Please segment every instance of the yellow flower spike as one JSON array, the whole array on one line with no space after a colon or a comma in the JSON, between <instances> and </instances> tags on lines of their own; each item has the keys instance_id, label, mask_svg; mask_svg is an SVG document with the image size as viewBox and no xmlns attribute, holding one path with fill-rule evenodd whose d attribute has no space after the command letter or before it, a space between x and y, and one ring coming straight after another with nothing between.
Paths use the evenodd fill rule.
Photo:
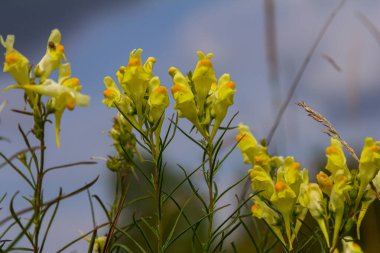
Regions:
<instances>
[{"instance_id":1,"label":"yellow flower spike","mask_svg":"<svg viewBox=\"0 0 380 253\"><path fill-rule=\"evenodd\" d=\"M29 68L30 68L28 59L20 53L14 48L15 36L13 35L8 35L5 41L0 35L0 41L2 45L6 50L5 55L3 72L8 72L14 79L19 85L24 84L29 84Z\"/></svg>"},{"instance_id":2,"label":"yellow flower spike","mask_svg":"<svg viewBox=\"0 0 380 253\"><path fill-rule=\"evenodd\" d=\"M117 75L120 80L120 84L124 92L130 97L134 104L136 108L139 124L142 125L143 123L143 113L144 97L148 88L149 82L153 75L152 71L153 63L155 62L154 58L148 58L146 65L151 67L143 67L141 59L141 55L143 51L140 47L139 49L135 50L130 53L130 58L128 63L125 69L121 70Z\"/></svg>"},{"instance_id":3,"label":"yellow flower spike","mask_svg":"<svg viewBox=\"0 0 380 253\"><path fill-rule=\"evenodd\" d=\"M193 73L192 78L195 88L197 104L199 108L199 112L201 116L203 115L205 102L207 96L211 88L212 84L216 82L216 78L212 64L211 59L213 56L212 52L206 55L201 51L197 51L198 58L198 62Z\"/></svg>"},{"instance_id":4,"label":"yellow flower spike","mask_svg":"<svg viewBox=\"0 0 380 253\"><path fill-rule=\"evenodd\" d=\"M377 197L376 198L376 193L372 190L370 186L368 185L365 193L363 197L361 202L361 206L357 220L357 234L359 241L360 239L360 229L362 221L370 205ZM374 179L371 181L374 183L375 187L379 192L380 188L380 172L378 172Z\"/></svg>"},{"instance_id":5,"label":"yellow flower spike","mask_svg":"<svg viewBox=\"0 0 380 253\"><path fill-rule=\"evenodd\" d=\"M272 179L270 176L262 167L255 165L253 168L248 171L250 175L252 188L255 192L259 192L259 195L269 200L273 194L274 192L274 184Z\"/></svg>"},{"instance_id":6,"label":"yellow flower spike","mask_svg":"<svg viewBox=\"0 0 380 253\"><path fill-rule=\"evenodd\" d=\"M346 158L343 151L343 147L341 143L338 139L334 138L331 138L331 145L326 148L327 164L325 168L329 171L331 172L333 178L334 178L337 171L343 169L343 170L345 174L349 179L351 178L351 174L346 164Z\"/></svg>"},{"instance_id":7,"label":"yellow flower spike","mask_svg":"<svg viewBox=\"0 0 380 253\"><path fill-rule=\"evenodd\" d=\"M334 224L334 228L332 248L335 248L339 235L340 228L342 224L343 217L345 206L345 194L353 188L349 184L349 180L345 174L344 170L338 170L335 175L334 184L331 193L329 205L329 209L334 215L335 222Z\"/></svg>"},{"instance_id":8,"label":"yellow flower spike","mask_svg":"<svg viewBox=\"0 0 380 253\"><path fill-rule=\"evenodd\" d=\"M328 247L330 247L329 235L328 233L329 229L328 228L328 224L325 219L326 215L326 208L322 192L318 184L314 183L310 183L304 186L303 186L300 194L299 201L301 205L307 208L312 216L317 222L325 238Z\"/></svg>"},{"instance_id":9,"label":"yellow flower spike","mask_svg":"<svg viewBox=\"0 0 380 253\"><path fill-rule=\"evenodd\" d=\"M248 164L255 165L255 157L259 151L259 147L257 141L253 135L252 134L248 126L243 124L244 123L239 123L237 128L239 132L240 133L236 136L236 140L238 141L237 147L238 146L243 156L244 163Z\"/></svg>"},{"instance_id":10,"label":"yellow flower spike","mask_svg":"<svg viewBox=\"0 0 380 253\"><path fill-rule=\"evenodd\" d=\"M296 197L297 197L293 190L283 181L277 181L274 188L275 190L270 200L276 207L283 217L285 225L285 228L289 244L289 250L292 250L292 243L291 222L291 218L293 209L296 201Z\"/></svg>"},{"instance_id":11,"label":"yellow flower spike","mask_svg":"<svg viewBox=\"0 0 380 253\"><path fill-rule=\"evenodd\" d=\"M104 97L104 98L102 101L103 104L105 104L109 107L114 107L116 102L117 103L119 102L121 98L121 94L119 89L114 81L110 76L106 76L104 79L104 83L106 88L103 93Z\"/></svg>"},{"instance_id":12,"label":"yellow flower spike","mask_svg":"<svg viewBox=\"0 0 380 253\"><path fill-rule=\"evenodd\" d=\"M317 181L320 188L321 188L322 192L329 196L331 195L332 188L333 186L333 182L329 176L325 173L322 171L320 171L316 176Z\"/></svg>"},{"instance_id":13,"label":"yellow flower spike","mask_svg":"<svg viewBox=\"0 0 380 253\"><path fill-rule=\"evenodd\" d=\"M47 79L40 85L12 85L7 87L6 89L12 88L23 89L27 91L35 92L41 95L47 96L52 98L51 106L54 111L55 118L56 138L57 146L59 149L60 143L59 133L60 131L60 123L62 115L65 109L73 110L76 105L83 106L88 106L90 101L90 97L82 94L76 90L81 90L81 87L79 83L79 79L68 77L66 74L65 78L61 76L59 78L63 83L58 83L51 79ZM66 64L62 64L61 67L66 69L66 71L61 70L59 73L70 73L70 64L68 63Z\"/></svg>"},{"instance_id":14,"label":"yellow flower spike","mask_svg":"<svg viewBox=\"0 0 380 253\"><path fill-rule=\"evenodd\" d=\"M359 182L359 189L358 194L356 200L355 209L358 208L362 197L368 185L376 175L380 168L380 142L375 142L373 138L367 137L362 151L359 163L359 172L358 176Z\"/></svg>"},{"instance_id":15,"label":"yellow flower spike","mask_svg":"<svg viewBox=\"0 0 380 253\"><path fill-rule=\"evenodd\" d=\"M188 81L182 73L175 67L171 67L168 72L172 77L174 85L171 88L171 92L173 97L175 101L174 107L178 112L178 116L187 118L191 122L192 122L199 132L208 140L208 134L201 125L198 118L198 109L195 103L194 95L188 83Z\"/></svg>"},{"instance_id":16,"label":"yellow flower spike","mask_svg":"<svg viewBox=\"0 0 380 253\"><path fill-rule=\"evenodd\" d=\"M41 83L47 79L50 76L51 72L59 68L63 59L66 61L66 57L64 53L64 46L60 44L61 42L61 34L58 29L54 29L51 33L48 40L47 45L47 49L45 54L41 60L37 65L35 69L35 75L40 78Z\"/></svg>"},{"instance_id":17,"label":"yellow flower spike","mask_svg":"<svg viewBox=\"0 0 380 253\"><path fill-rule=\"evenodd\" d=\"M343 249L343 253L363 253L363 251L360 246L356 243L354 241L352 237L348 236L347 236L342 239Z\"/></svg>"},{"instance_id":18,"label":"yellow flower spike","mask_svg":"<svg viewBox=\"0 0 380 253\"><path fill-rule=\"evenodd\" d=\"M233 101L235 90L235 83L230 80L230 74L223 74L219 79L217 88L215 92L215 98L212 105L212 109L211 114L215 119L214 125L212 130L211 139L213 139L215 135L227 113L228 107L232 105L235 102Z\"/></svg>"},{"instance_id":19,"label":"yellow flower spike","mask_svg":"<svg viewBox=\"0 0 380 253\"><path fill-rule=\"evenodd\" d=\"M267 205L264 201L260 200L260 198L256 196L253 197L254 204L251 209L253 216L258 218L260 219L264 219L265 221L270 227L280 241L281 241L283 245L286 245L285 241L281 232L281 230L279 226L281 218L280 218L279 214Z\"/></svg>"}]
</instances>

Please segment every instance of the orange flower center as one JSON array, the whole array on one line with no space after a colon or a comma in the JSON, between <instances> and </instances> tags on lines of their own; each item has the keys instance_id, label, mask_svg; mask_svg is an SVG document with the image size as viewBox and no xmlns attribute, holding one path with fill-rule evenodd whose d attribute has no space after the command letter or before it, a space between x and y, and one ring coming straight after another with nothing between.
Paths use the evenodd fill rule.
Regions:
<instances>
[{"instance_id":1,"label":"orange flower center","mask_svg":"<svg viewBox=\"0 0 380 253\"><path fill-rule=\"evenodd\" d=\"M201 60L200 59L199 65L202 66L211 68L212 67L212 63L210 59L206 58Z\"/></svg>"},{"instance_id":2,"label":"orange flower center","mask_svg":"<svg viewBox=\"0 0 380 253\"><path fill-rule=\"evenodd\" d=\"M278 181L277 183L276 181L275 187L275 191L277 192L285 190L287 187L286 183L285 183L282 181Z\"/></svg>"},{"instance_id":3,"label":"orange flower center","mask_svg":"<svg viewBox=\"0 0 380 253\"><path fill-rule=\"evenodd\" d=\"M226 85L228 88L235 89L235 83L231 81L229 81Z\"/></svg>"},{"instance_id":4,"label":"orange flower center","mask_svg":"<svg viewBox=\"0 0 380 253\"><path fill-rule=\"evenodd\" d=\"M327 155L336 154L338 155L340 152L340 151L337 147L333 146L330 146L326 148L326 153Z\"/></svg>"},{"instance_id":5,"label":"orange flower center","mask_svg":"<svg viewBox=\"0 0 380 253\"><path fill-rule=\"evenodd\" d=\"M171 93L173 94L177 92L183 91L183 89L181 85L177 84L175 84L175 85L171 87Z\"/></svg>"},{"instance_id":6,"label":"orange flower center","mask_svg":"<svg viewBox=\"0 0 380 253\"><path fill-rule=\"evenodd\" d=\"M64 46L60 44L59 43L56 47L56 50L61 53L63 54L65 49L64 50Z\"/></svg>"},{"instance_id":7,"label":"orange flower center","mask_svg":"<svg viewBox=\"0 0 380 253\"><path fill-rule=\"evenodd\" d=\"M136 57L132 57L129 61L127 66L130 67L140 66L141 65L141 61L137 58Z\"/></svg>"},{"instance_id":8,"label":"orange flower center","mask_svg":"<svg viewBox=\"0 0 380 253\"><path fill-rule=\"evenodd\" d=\"M7 53L5 56L5 63L9 64L13 64L20 60L20 56L15 52L10 52L12 53Z\"/></svg>"},{"instance_id":9,"label":"orange flower center","mask_svg":"<svg viewBox=\"0 0 380 253\"><path fill-rule=\"evenodd\" d=\"M155 90L156 93L162 94L166 94L167 92L167 90L165 86L158 86Z\"/></svg>"},{"instance_id":10,"label":"orange flower center","mask_svg":"<svg viewBox=\"0 0 380 253\"><path fill-rule=\"evenodd\" d=\"M112 89L108 88L105 89L103 93L104 97L111 99L115 97L116 96L114 91Z\"/></svg>"}]
</instances>

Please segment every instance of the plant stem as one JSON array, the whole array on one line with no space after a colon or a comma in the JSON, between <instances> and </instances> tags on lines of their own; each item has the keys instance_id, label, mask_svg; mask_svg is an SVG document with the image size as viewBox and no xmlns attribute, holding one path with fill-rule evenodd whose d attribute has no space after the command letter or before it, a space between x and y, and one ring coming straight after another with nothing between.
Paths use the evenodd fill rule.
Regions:
<instances>
[{"instance_id":1,"label":"plant stem","mask_svg":"<svg viewBox=\"0 0 380 253\"><path fill-rule=\"evenodd\" d=\"M207 181L207 183L209 194L209 199L208 214L207 212L208 218L208 222L209 220L208 227L207 246L204 252L208 252L211 246L211 242L214 216L213 216L215 204L214 199L213 183L214 173L214 165L213 160L214 150L212 140L208 140L207 150L207 154L209 162L209 169L208 174L209 172L209 177Z\"/></svg>"},{"instance_id":2,"label":"plant stem","mask_svg":"<svg viewBox=\"0 0 380 253\"><path fill-rule=\"evenodd\" d=\"M34 242L33 249L35 253L38 253L39 249L39 235L42 221L40 220L41 214L41 209L43 205L42 193L42 189L44 173L45 146L44 133L45 129L45 125L46 119L45 115L41 115L41 122L39 127L41 131L40 144L40 165L38 169L37 167L37 182L35 191L34 196L34 221L35 225L34 232ZM41 107L39 109L41 112Z\"/></svg>"},{"instance_id":3,"label":"plant stem","mask_svg":"<svg viewBox=\"0 0 380 253\"><path fill-rule=\"evenodd\" d=\"M151 154L154 160L154 182L155 198L157 213L157 219L156 223L157 233L157 252L162 252L163 238L162 218L162 214L161 209L162 209L160 183L161 171L159 163L159 150L157 146L156 148L155 141L153 135L153 131L149 131L149 142Z\"/></svg>"}]
</instances>

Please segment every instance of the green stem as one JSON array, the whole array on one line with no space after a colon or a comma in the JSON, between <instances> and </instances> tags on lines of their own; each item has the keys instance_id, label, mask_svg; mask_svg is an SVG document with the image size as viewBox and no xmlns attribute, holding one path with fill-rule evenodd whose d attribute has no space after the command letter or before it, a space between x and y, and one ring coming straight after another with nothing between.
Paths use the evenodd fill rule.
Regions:
<instances>
[{"instance_id":1,"label":"green stem","mask_svg":"<svg viewBox=\"0 0 380 253\"><path fill-rule=\"evenodd\" d=\"M213 187L214 169L214 165L213 160L214 150L212 140L209 140L208 143L207 150L207 154L209 162L209 169L208 174L209 172L209 177L207 181L207 185L209 194L209 202L208 211L207 216L208 214L208 227L207 246L205 252L209 251L211 247L211 243L213 226L214 212L215 204Z\"/></svg>"},{"instance_id":2,"label":"green stem","mask_svg":"<svg viewBox=\"0 0 380 253\"><path fill-rule=\"evenodd\" d=\"M160 168L158 158L159 160L159 154L160 150L158 146L156 146L152 131L149 131L149 141L151 154L154 160L154 183L155 197L157 216L156 226L157 228L157 252L162 252L163 238L162 216L162 204L161 200L160 183L161 170Z\"/></svg>"},{"instance_id":3,"label":"green stem","mask_svg":"<svg viewBox=\"0 0 380 253\"><path fill-rule=\"evenodd\" d=\"M43 205L42 193L42 189L44 173L45 146L45 142L44 137L45 129L46 115L41 115L40 128L41 132L40 143L40 165L37 169L37 182L35 191L34 196L34 218L33 216L35 226L34 229L34 242L33 249L35 253L39 253L39 235L42 221L40 220L41 216L41 209ZM40 105L39 107L40 112L42 111Z\"/></svg>"}]
</instances>

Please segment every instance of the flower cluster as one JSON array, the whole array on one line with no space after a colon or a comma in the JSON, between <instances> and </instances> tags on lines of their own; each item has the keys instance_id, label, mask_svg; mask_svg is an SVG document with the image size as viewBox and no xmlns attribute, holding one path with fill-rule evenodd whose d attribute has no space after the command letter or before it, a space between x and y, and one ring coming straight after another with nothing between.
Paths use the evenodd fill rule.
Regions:
<instances>
[{"instance_id":1,"label":"flower cluster","mask_svg":"<svg viewBox=\"0 0 380 253\"><path fill-rule=\"evenodd\" d=\"M358 170L348 170L342 144L337 138L331 138L331 145L326 148L327 163L325 167L329 174L321 171L317 174L317 183L309 183L307 170L300 170L300 165L291 157L284 158L276 156L269 156L267 148L260 145L252 134L247 126L240 123L238 127L239 133L237 137L238 145L243 155L244 162L254 167L249 170L253 189L257 194L253 197L254 203L252 210L253 215L265 221L283 244L290 250L307 212L310 211L311 216L315 219L325 239L327 247L331 249L336 249L339 238L343 238L349 231L355 221L357 225L357 236L360 240L360 225L369 205L376 199L376 193L370 186L370 182L374 183L374 188L380 189L380 155L380 142L375 142L373 138L366 138L360 159ZM358 244L344 242L344 248L353 247ZM289 242L285 243L283 235L284 231ZM332 243L330 243L331 234L330 227L332 232Z\"/></svg>"},{"instance_id":2,"label":"flower cluster","mask_svg":"<svg viewBox=\"0 0 380 253\"><path fill-rule=\"evenodd\" d=\"M153 66L156 60L150 56L143 65L141 59L142 49L138 49L131 52L129 61L126 66L121 66L116 73L117 80L121 88L121 91L115 82L110 76L105 76L104 81L106 88L103 94L105 98L102 102L109 107L117 107L121 111L128 121L134 127L140 131L144 131L144 127L147 123L150 129L154 129L158 140L166 109L169 104L168 92L165 86L160 85L160 80L157 76L153 76Z\"/></svg>"},{"instance_id":3,"label":"flower cluster","mask_svg":"<svg viewBox=\"0 0 380 253\"><path fill-rule=\"evenodd\" d=\"M253 215L265 221L271 228L281 242L291 250L293 242L302 224L301 222L306 217L307 210L304 206L300 205L302 190L308 183L308 175L307 170L301 170L299 163L295 161L293 157L288 157L284 158L276 156L270 156L267 151L267 148L260 145L250 131L249 127L241 123L238 126L239 133L236 138L238 142L238 146L243 154L244 162L249 164L254 167L249 170L252 188L257 194L254 198L254 204L252 208ZM287 239L286 243L281 230L284 224Z\"/></svg>"},{"instance_id":4,"label":"flower cluster","mask_svg":"<svg viewBox=\"0 0 380 253\"><path fill-rule=\"evenodd\" d=\"M66 108L70 110L74 109L76 105L83 106L88 106L90 101L89 96L80 93L82 87L78 78L71 77L71 67L66 58L64 51L64 47L61 43L61 34L58 29L54 29L51 33L47 43L47 48L45 54L36 66L33 71L28 59L14 48L15 39L14 35L8 35L5 40L0 36L1 43L6 50L3 71L9 73L18 84L8 86L6 89L14 88L25 90L26 99L33 110L34 114L38 113L38 106L40 94L51 98L47 103L47 111L55 114L56 141L59 148L60 144L59 136L61 117ZM51 74L54 70L58 70L58 81L49 78Z\"/></svg>"},{"instance_id":5,"label":"flower cluster","mask_svg":"<svg viewBox=\"0 0 380 253\"><path fill-rule=\"evenodd\" d=\"M187 118L196 128L206 140L212 140L215 136L221 124L227 113L228 107L232 105L235 91L235 83L230 78L230 74L224 74L217 80L213 67L211 59L214 55L210 53L206 55L202 52L198 50L198 62L193 73L185 77L180 70L174 67L169 68L169 73L174 81L171 90L175 103L174 107L178 112L179 116ZM214 123L211 132L209 130L211 123Z\"/></svg>"}]
</instances>

